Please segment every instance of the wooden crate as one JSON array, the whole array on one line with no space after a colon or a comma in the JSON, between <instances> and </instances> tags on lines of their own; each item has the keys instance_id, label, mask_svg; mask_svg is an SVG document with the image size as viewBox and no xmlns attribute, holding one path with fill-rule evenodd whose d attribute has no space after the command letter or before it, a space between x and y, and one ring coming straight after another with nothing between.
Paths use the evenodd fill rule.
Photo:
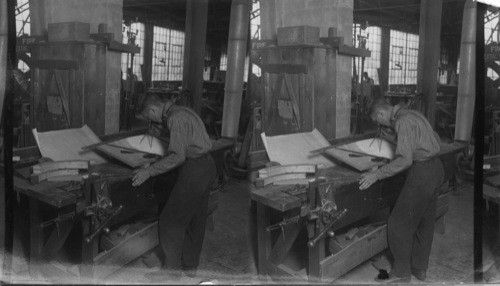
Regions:
<instances>
[{"instance_id":1,"label":"wooden crate","mask_svg":"<svg viewBox=\"0 0 500 286\"><path fill-rule=\"evenodd\" d=\"M74 22L65 22L63 23L48 23L48 41L51 42L74 41L90 41L90 23Z\"/></svg>"},{"instance_id":2,"label":"wooden crate","mask_svg":"<svg viewBox=\"0 0 500 286\"><path fill-rule=\"evenodd\" d=\"M346 273L355 267L369 259L377 254L387 248L387 229L385 225L375 228L374 230L359 238L355 238L354 241L344 248L335 244L334 239L330 239L330 250L335 253L324 259L320 264L320 274L321 280L325 282L334 280Z\"/></svg>"},{"instance_id":3,"label":"wooden crate","mask_svg":"<svg viewBox=\"0 0 500 286\"><path fill-rule=\"evenodd\" d=\"M319 39L320 31L320 27L304 26L280 27L277 30L277 40L278 46L285 46L308 45L319 45L320 43Z\"/></svg>"}]
</instances>

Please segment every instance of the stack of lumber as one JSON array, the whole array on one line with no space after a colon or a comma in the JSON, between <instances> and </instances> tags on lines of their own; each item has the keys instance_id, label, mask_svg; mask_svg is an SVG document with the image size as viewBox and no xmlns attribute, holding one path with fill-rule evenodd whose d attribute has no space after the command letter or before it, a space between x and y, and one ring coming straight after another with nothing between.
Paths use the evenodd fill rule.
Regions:
<instances>
[{"instance_id":1,"label":"stack of lumber","mask_svg":"<svg viewBox=\"0 0 500 286\"><path fill-rule=\"evenodd\" d=\"M43 181L55 182L62 181L82 181L85 174L89 167L89 161L81 160L71 160L69 161L57 161L45 162L32 166L32 173L30 177L30 180L33 184L42 182Z\"/></svg>"},{"instance_id":2,"label":"stack of lumber","mask_svg":"<svg viewBox=\"0 0 500 286\"><path fill-rule=\"evenodd\" d=\"M258 187L264 187L271 184L278 185L289 185L304 184L308 184L310 177L315 175L316 171L316 165L312 164L302 164L300 165L284 165L268 167L259 170L258 178L256 179L255 184Z\"/></svg>"}]
</instances>

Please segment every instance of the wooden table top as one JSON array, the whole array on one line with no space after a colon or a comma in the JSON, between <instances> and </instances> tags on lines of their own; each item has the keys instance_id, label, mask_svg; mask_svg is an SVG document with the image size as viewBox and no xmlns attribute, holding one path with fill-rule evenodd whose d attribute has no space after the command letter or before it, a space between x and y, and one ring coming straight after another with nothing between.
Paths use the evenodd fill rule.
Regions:
<instances>
[{"instance_id":1,"label":"wooden table top","mask_svg":"<svg viewBox=\"0 0 500 286\"><path fill-rule=\"evenodd\" d=\"M60 208L76 203L79 196L79 192L82 188L82 183L78 182L51 182L45 181L35 184L31 183L27 178L23 178L20 176L14 176L14 190L27 196L48 204L55 207ZM89 167L89 174L106 177L109 176L131 176L133 173L132 169L125 166L107 162L109 163L102 164Z\"/></svg>"},{"instance_id":2,"label":"wooden table top","mask_svg":"<svg viewBox=\"0 0 500 286\"><path fill-rule=\"evenodd\" d=\"M294 188L294 185L269 185L263 188L258 188L253 185L250 187L251 195L251 199L259 203L277 210L283 212L302 206L299 198L285 193L284 191ZM336 166L330 168L316 171L316 177L325 177L329 180L333 181L340 185L344 185L351 184L358 181L362 173L352 168L345 166ZM458 142L454 142L450 144L443 143L441 146L440 156L447 155L458 152L466 146Z\"/></svg>"}]
</instances>

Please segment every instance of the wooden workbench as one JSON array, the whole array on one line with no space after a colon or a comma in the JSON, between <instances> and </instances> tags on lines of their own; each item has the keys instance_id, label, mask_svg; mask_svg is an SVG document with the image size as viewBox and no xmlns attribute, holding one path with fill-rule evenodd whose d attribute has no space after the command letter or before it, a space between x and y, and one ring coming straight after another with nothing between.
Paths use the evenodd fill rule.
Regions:
<instances>
[{"instance_id":1,"label":"wooden workbench","mask_svg":"<svg viewBox=\"0 0 500 286\"><path fill-rule=\"evenodd\" d=\"M281 186L269 185L263 188L251 187L251 197L257 207L258 259L258 270L260 275L281 276L291 276L306 280L326 282L334 280L372 256L386 248L385 227L380 227L361 238L352 246L334 253L326 247L331 243L328 238L323 238L313 247L305 247L306 241L301 240L300 234L306 226L309 230L316 223L303 219L297 223L287 225L279 231L273 232L266 230L269 226L300 213L302 202L300 198L284 192L294 186L279 185ZM330 228L336 233L347 229L354 224L394 205L405 180L405 173L379 181L366 190L359 190L359 183L360 173L343 165L339 165L327 170L320 170L315 177L325 177L332 187L334 200L339 210L348 209L347 214ZM454 144L442 144L440 156L445 172L445 182L450 182L449 187L454 187L455 155L465 147L455 142ZM307 253L308 261L304 268L288 265L286 261L292 250L298 247ZM447 210L447 198L444 194L438 203L437 217L442 217Z\"/></svg>"},{"instance_id":2,"label":"wooden workbench","mask_svg":"<svg viewBox=\"0 0 500 286\"><path fill-rule=\"evenodd\" d=\"M110 189L109 196L114 206L122 205L124 210L117 217L110 221L110 226L117 225L147 210L149 215L168 198L169 191L175 182L176 174L175 170L148 180L139 187L132 187L131 182L133 170L116 162L110 162L89 168L90 178L80 183L60 182L42 182L34 185L26 178L18 175L29 166L21 164L18 169L14 178L14 191L27 199L29 206L29 242L30 248L28 260L30 277L33 281L37 281L41 272L60 277L67 277L68 273L52 267L48 263L63 246L73 230L79 227L83 237L80 242L82 262L79 266L79 276L72 279L81 279L86 282L102 279L158 244L157 223L150 223L143 229L130 237L126 243L121 243L110 251L100 252L99 245L99 238L94 239L91 243L85 243L84 238L96 230L95 217L84 215L85 209L91 202L85 199L84 192L90 192L92 182L105 180ZM232 141L224 140L214 141L211 152L215 160L219 177L219 185L222 176L224 153L233 145ZM218 190L214 190L209 201L209 219L213 217L213 213L217 207ZM21 151L22 160L26 157L37 158L38 149L34 147ZM67 215L65 220L59 221L57 225L46 223L62 215ZM211 225L209 220L207 228ZM29 160L35 162L35 158Z\"/></svg>"}]
</instances>

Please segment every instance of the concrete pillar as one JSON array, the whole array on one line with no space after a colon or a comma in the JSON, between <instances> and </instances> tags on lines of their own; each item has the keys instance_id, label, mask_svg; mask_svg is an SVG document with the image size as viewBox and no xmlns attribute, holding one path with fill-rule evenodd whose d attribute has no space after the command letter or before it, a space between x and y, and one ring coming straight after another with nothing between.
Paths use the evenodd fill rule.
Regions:
<instances>
[{"instance_id":1,"label":"concrete pillar","mask_svg":"<svg viewBox=\"0 0 500 286\"><path fill-rule=\"evenodd\" d=\"M184 61L183 64L183 88L190 90L190 99L188 99L188 103L199 115L201 108L201 98L203 90L203 76L205 57L206 33L207 26L208 0L187 0L186 13L185 36Z\"/></svg>"},{"instance_id":2,"label":"concrete pillar","mask_svg":"<svg viewBox=\"0 0 500 286\"><path fill-rule=\"evenodd\" d=\"M261 30L261 40L271 40L276 39L277 30L276 23L276 0L268 0L266 1L261 1L260 6L261 14L260 12Z\"/></svg>"},{"instance_id":3,"label":"concrete pillar","mask_svg":"<svg viewBox=\"0 0 500 286\"><path fill-rule=\"evenodd\" d=\"M2 117L4 101L5 97L6 86L7 74L7 61L8 39L7 4L7 0L0 0L0 122Z\"/></svg>"},{"instance_id":4,"label":"concrete pillar","mask_svg":"<svg viewBox=\"0 0 500 286\"><path fill-rule=\"evenodd\" d=\"M102 23L107 24L108 33L114 33L116 41L122 41L123 0L31 0L30 3L32 27L32 35L46 35L47 31L47 26L49 23L70 22L76 21L90 23L91 33L98 33L98 24ZM120 95L121 79L121 55L119 52L107 51L106 56L106 73L105 134L115 133L119 132Z\"/></svg>"},{"instance_id":5,"label":"concrete pillar","mask_svg":"<svg viewBox=\"0 0 500 286\"><path fill-rule=\"evenodd\" d=\"M0 122L4 122L1 120L3 112L4 101L6 97L5 90L6 92L7 57L8 41L7 0L0 0ZM3 274L4 264L4 258L7 254L5 250L6 226L6 219L7 215L5 207L6 207L6 188L4 180L0 180L0 255L0 278ZM4 146L4 142L1 142L0 145ZM7 137L3 134L2 140L3 141L3 137Z\"/></svg>"},{"instance_id":6,"label":"concrete pillar","mask_svg":"<svg viewBox=\"0 0 500 286\"><path fill-rule=\"evenodd\" d=\"M328 37L328 28L335 27L337 36L344 37L344 43L348 45L352 45L353 22L353 0L332 1L330 0L272 0L270 1L261 1L261 24L263 39L275 39L278 27L306 25L320 27L320 37ZM351 92L351 80L352 58L348 56L336 54L336 72L334 80L335 87L328 96L335 113L335 138L345 137L350 135Z\"/></svg>"},{"instance_id":7,"label":"concrete pillar","mask_svg":"<svg viewBox=\"0 0 500 286\"><path fill-rule=\"evenodd\" d=\"M45 14L45 0L29 0L30 18L30 25L31 23L30 29L32 35L37 35L46 36L47 30L47 24Z\"/></svg>"},{"instance_id":8,"label":"concrete pillar","mask_svg":"<svg viewBox=\"0 0 500 286\"><path fill-rule=\"evenodd\" d=\"M382 95L386 91L388 90L389 82L389 71L390 49L390 29L384 26L381 30L381 51L380 66L379 83Z\"/></svg>"},{"instance_id":9,"label":"concrete pillar","mask_svg":"<svg viewBox=\"0 0 500 286\"><path fill-rule=\"evenodd\" d=\"M5 97L1 99L4 101L2 108L3 110L3 124L1 127L3 131L3 148L2 150L4 170L2 178L0 178L0 279L6 283L9 283L11 278L14 243L13 237L14 229L14 205L11 203L15 198L13 187L13 141L12 137L13 125L13 121L8 119L13 118L14 78L9 74L5 75L0 83L3 87ZM16 64L15 41L9 41L16 35L15 22L15 0L0 0L0 35L1 39L0 50L4 71L8 71Z\"/></svg>"},{"instance_id":10,"label":"concrete pillar","mask_svg":"<svg viewBox=\"0 0 500 286\"><path fill-rule=\"evenodd\" d=\"M153 62L152 57L153 59L154 31L154 25L146 22L145 26L145 30L144 57L142 77L144 85L146 89L152 86L152 80Z\"/></svg>"},{"instance_id":11,"label":"concrete pillar","mask_svg":"<svg viewBox=\"0 0 500 286\"><path fill-rule=\"evenodd\" d=\"M418 63L417 80L417 92L421 92L426 100L426 104L422 110L433 127L435 123L436 101L436 97L438 80L438 65L440 54L441 26L442 4L442 0L422 0L420 8L419 49Z\"/></svg>"}]
</instances>

